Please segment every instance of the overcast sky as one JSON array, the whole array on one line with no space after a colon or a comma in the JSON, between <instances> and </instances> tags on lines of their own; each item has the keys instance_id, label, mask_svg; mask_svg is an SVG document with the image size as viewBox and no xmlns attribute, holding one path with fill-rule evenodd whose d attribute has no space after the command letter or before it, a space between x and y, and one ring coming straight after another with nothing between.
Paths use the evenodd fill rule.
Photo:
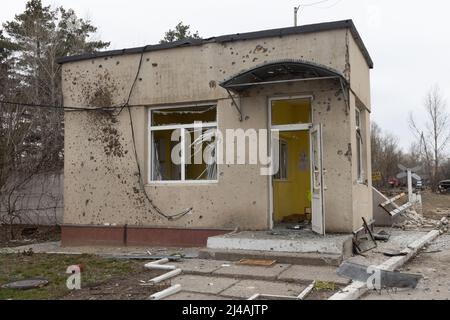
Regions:
<instances>
[{"instance_id":1,"label":"overcast sky","mask_svg":"<svg viewBox=\"0 0 450 320\"><path fill-rule=\"evenodd\" d=\"M398 137L402 146L407 148L412 140L407 121L409 112L413 111L419 121L424 118L423 101L425 94L433 85L438 84L446 98L450 102L450 2L445 0L419 1L415 0L329 0L322 3L306 7L299 13L299 24L306 24L345 19L353 19L375 63L371 76L373 119L385 130L392 133ZM310 4L320 0L228 0L224 1L200 0L193 1L179 0L153 1L143 0L43 0L44 4L58 5L73 8L80 17L89 18L98 28L98 37L106 41L111 41L111 49L115 49L157 43L168 29L173 27L181 20L205 37L283 27L293 26L293 7L299 3ZM24 10L26 0L2 0L0 15L1 22L13 19L14 15Z\"/></svg>"}]
</instances>

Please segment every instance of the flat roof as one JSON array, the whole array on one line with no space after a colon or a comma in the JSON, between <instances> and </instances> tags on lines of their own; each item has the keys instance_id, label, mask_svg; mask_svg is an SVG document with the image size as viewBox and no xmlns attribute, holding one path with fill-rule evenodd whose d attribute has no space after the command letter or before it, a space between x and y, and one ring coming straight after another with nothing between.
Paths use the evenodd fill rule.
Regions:
<instances>
[{"instance_id":1,"label":"flat roof","mask_svg":"<svg viewBox=\"0 0 450 320\"><path fill-rule=\"evenodd\" d=\"M362 53L369 67L373 69L373 62L368 51L363 42L352 20L345 20L337 21L283 28L274 29L252 32L232 34L202 39L188 39L167 43L115 50L103 51L78 55L62 57L56 61L61 64L103 57L108 57L163 50L182 47L197 46L209 43L223 43L237 41L276 37L280 37L289 35L302 34L341 29L349 29L355 41Z\"/></svg>"}]
</instances>

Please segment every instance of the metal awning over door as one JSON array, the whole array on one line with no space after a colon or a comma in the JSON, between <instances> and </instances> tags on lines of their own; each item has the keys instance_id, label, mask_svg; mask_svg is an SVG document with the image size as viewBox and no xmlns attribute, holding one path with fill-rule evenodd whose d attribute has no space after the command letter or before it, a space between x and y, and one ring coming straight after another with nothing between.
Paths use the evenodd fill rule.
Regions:
<instances>
[{"instance_id":1,"label":"metal awning over door","mask_svg":"<svg viewBox=\"0 0 450 320\"><path fill-rule=\"evenodd\" d=\"M248 70L242 71L218 84L226 90L233 101L233 104L239 113L239 120L242 121L242 113L241 108L232 94L232 92L238 95L242 92L255 86L286 83L325 80L329 80L334 79L339 81L345 101L348 108L348 99L346 93L345 87L348 87L348 82L341 73L331 68L311 62L300 60L277 60L279 61L268 62L252 68Z\"/></svg>"},{"instance_id":2,"label":"metal awning over door","mask_svg":"<svg viewBox=\"0 0 450 320\"><path fill-rule=\"evenodd\" d=\"M280 61L269 62L241 72L220 83L220 86L230 91L237 93L241 92L251 87L258 85L272 84L292 82L296 82L316 80L334 79L338 79L347 85L347 82L342 74L337 71L325 66L301 60L278 60Z\"/></svg>"}]
</instances>

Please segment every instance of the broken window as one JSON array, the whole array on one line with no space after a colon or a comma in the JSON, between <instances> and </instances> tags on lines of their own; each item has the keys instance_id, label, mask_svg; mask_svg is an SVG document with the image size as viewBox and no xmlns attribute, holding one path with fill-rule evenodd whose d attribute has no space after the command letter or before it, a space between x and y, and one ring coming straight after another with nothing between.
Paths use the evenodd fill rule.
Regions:
<instances>
[{"instance_id":1,"label":"broken window","mask_svg":"<svg viewBox=\"0 0 450 320\"><path fill-rule=\"evenodd\" d=\"M217 112L215 104L209 106L177 107L173 107L150 110L150 133L151 141L150 146L151 158L151 181L213 181L217 180L216 146Z\"/></svg>"}]
</instances>

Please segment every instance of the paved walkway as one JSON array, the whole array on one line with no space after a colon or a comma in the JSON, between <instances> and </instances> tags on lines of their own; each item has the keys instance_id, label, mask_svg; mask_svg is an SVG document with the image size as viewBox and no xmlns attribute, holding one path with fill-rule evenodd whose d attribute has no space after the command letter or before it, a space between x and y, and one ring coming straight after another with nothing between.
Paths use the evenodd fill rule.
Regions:
<instances>
[{"instance_id":1,"label":"paved walkway","mask_svg":"<svg viewBox=\"0 0 450 320\"><path fill-rule=\"evenodd\" d=\"M289 296L296 297L314 280L329 282L344 286L350 281L336 275L336 268L325 266L306 266L283 264L275 264L270 267L251 266L241 265L233 262L212 260L191 259L175 263L171 263L182 269L183 274L170 280L171 284L181 284L182 291L165 299L168 300L188 300L247 299L256 293L283 296Z\"/></svg>"}]
</instances>

